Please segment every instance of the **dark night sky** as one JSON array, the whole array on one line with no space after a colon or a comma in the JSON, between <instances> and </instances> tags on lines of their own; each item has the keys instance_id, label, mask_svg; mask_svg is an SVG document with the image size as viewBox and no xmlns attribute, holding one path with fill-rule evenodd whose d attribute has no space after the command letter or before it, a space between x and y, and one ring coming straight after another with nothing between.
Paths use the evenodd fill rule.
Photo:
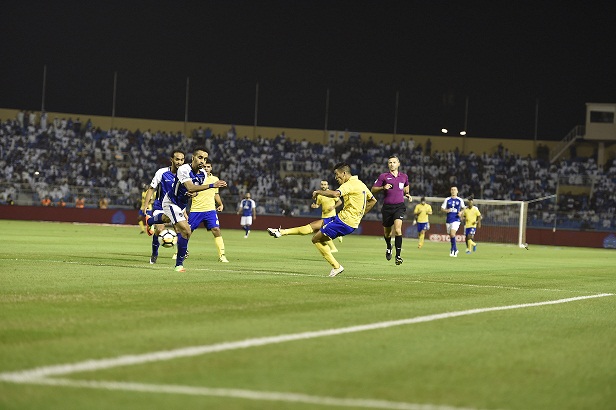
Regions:
<instances>
[{"instance_id":1,"label":"dark night sky","mask_svg":"<svg viewBox=\"0 0 616 410\"><path fill-rule=\"evenodd\" d=\"M533 139L536 104L539 100L538 139L561 139L576 125L584 123L585 102L616 102L616 6L614 1L384 1L244 1L224 0L150 2L122 1L88 2L76 1L34 2L27 0L4 3L0 37L0 108L41 109L43 66L47 64L46 110L96 115L111 115L114 71L118 73L116 116L184 120L186 80L190 76L189 121L252 125L254 121L255 86L259 82L259 125L324 129L326 90L330 90L328 129L391 133L394 125L395 95L399 92L398 133L438 135L443 125L458 131L463 129L466 97L469 101L468 124L469 136Z\"/></svg>"}]
</instances>

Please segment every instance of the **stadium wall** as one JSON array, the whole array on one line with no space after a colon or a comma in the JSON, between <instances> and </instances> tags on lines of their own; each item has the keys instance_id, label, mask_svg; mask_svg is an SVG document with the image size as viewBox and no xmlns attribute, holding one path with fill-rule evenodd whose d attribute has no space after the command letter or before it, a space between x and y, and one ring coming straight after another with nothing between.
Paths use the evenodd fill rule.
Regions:
<instances>
[{"instance_id":1,"label":"stadium wall","mask_svg":"<svg viewBox=\"0 0 616 410\"><path fill-rule=\"evenodd\" d=\"M137 228L138 215L137 210L125 209L107 209L62 207L18 206L0 205L0 219L11 220L46 221L82 223L133 225ZM568 246L599 248L616 248L616 235L608 232L576 231L528 228L526 235L526 241L531 245ZM310 223L315 218L272 216L263 215L256 218L252 227L256 230L264 230L268 227L289 226L300 226ZM363 221L355 234L383 236L383 229L380 221ZM239 218L236 214L221 213L219 217L222 229L240 229ZM432 241L443 242L444 228L438 225L433 227L429 232ZM477 234L477 241L481 242L482 227ZM403 228L404 233L410 224L405 224Z\"/></svg>"}]
</instances>

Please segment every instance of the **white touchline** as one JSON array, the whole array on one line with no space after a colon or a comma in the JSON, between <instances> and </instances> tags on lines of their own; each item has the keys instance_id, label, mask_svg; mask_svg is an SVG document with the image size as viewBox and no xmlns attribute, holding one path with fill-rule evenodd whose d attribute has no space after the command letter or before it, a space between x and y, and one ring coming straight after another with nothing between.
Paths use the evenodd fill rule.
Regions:
<instances>
[{"instance_id":1,"label":"white touchline","mask_svg":"<svg viewBox=\"0 0 616 410\"><path fill-rule=\"evenodd\" d=\"M398 410L478 410L473 408L466 408L443 405L421 404L371 399L340 398L293 393L258 391L240 389L218 388L201 387L197 386L165 385L108 381L92 381L55 378L43 378L39 379L32 379L29 383L41 385L99 389L110 390L191 395L196 396L211 396L255 400L300 403L328 406Z\"/></svg>"},{"instance_id":2,"label":"white touchline","mask_svg":"<svg viewBox=\"0 0 616 410\"><path fill-rule=\"evenodd\" d=\"M369 324L275 336L263 337L231 342L226 342L209 345L198 346L134 355L126 355L113 358L94 360L89 360L77 363L48 366L21 371L0 373L0 380L19 383L25 383L52 376L66 375L81 372L93 371L117 367L169 360L185 357L191 357L210 353L241 349L300 340L339 335L425 322L490 312L551 305L609 296L614 296L610 292L600 294L575 297L541 302L473 309L461 311L443 313L398 320L379 322Z\"/></svg>"}]
</instances>

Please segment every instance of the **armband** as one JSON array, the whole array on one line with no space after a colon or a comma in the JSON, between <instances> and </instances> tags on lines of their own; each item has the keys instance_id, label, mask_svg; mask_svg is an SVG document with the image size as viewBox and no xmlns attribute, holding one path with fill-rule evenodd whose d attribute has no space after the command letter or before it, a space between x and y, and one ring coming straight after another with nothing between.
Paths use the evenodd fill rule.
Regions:
<instances>
[{"instance_id":1,"label":"armband","mask_svg":"<svg viewBox=\"0 0 616 410\"><path fill-rule=\"evenodd\" d=\"M209 183L209 188L214 188L214 184L212 182L210 185Z\"/></svg>"}]
</instances>

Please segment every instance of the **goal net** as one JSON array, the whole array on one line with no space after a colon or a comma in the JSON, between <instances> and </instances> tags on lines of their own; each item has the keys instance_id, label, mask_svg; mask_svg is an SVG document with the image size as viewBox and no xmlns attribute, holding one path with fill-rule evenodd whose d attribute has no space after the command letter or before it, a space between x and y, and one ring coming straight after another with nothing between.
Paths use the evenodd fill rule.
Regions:
<instances>
[{"instance_id":1,"label":"goal net","mask_svg":"<svg viewBox=\"0 0 616 410\"><path fill-rule=\"evenodd\" d=\"M513 244L523 247L526 242L526 228L528 205L525 201L491 200L474 199L474 204L482 214L481 226L477 231L475 237L479 242L489 242ZM433 213L430 217L430 229L427 233L427 240L439 242L449 242L449 237L446 232L445 221L446 214L440 209L446 198L436 197L426 197L426 202L432 206ZM464 221L457 232L457 241L464 241ZM411 219L414 207L418 202L418 198L414 197L410 207Z\"/></svg>"}]
</instances>

